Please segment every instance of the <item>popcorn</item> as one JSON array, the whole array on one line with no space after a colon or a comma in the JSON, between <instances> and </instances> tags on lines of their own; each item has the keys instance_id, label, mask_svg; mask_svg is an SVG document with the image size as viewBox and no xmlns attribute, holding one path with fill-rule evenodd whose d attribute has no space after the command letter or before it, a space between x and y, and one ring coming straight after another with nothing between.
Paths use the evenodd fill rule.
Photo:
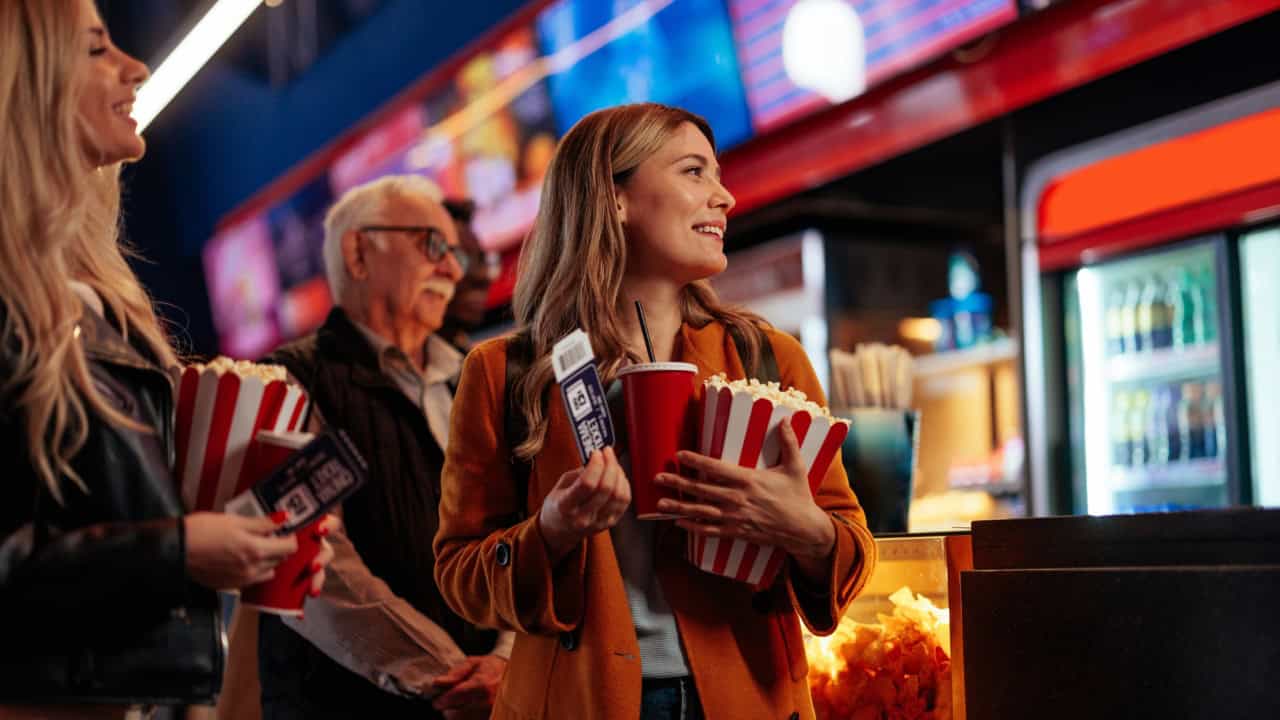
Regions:
<instances>
[{"instance_id":1,"label":"popcorn","mask_svg":"<svg viewBox=\"0 0 1280 720\"><path fill-rule=\"evenodd\" d=\"M728 381L723 374L706 379L702 425L699 450L702 454L746 467L763 468L777 465L781 451L781 435L779 427L784 421L790 423L795 433L806 468L811 493L815 493L849 430L851 422L833 416L799 390L781 388L777 382L761 383L755 379ZM786 555L773 546L762 546L739 539L722 539L690 533L687 549L688 560L702 570L761 587L771 584Z\"/></svg>"},{"instance_id":2,"label":"popcorn","mask_svg":"<svg viewBox=\"0 0 1280 720\"><path fill-rule=\"evenodd\" d=\"M830 637L804 636L810 670L808 678L817 716L821 720L850 720L860 718L900 718L904 720L949 720L953 717L950 610L937 607L927 599L904 586L887 598L893 606L892 614L877 614L877 623L862 623L845 616Z\"/></svg>"},{"instance_id":3,"label":"popcorn","mask_svg":"<svg viewBox=\"0 0 1280 720\"><path fill-rule=\"evenodd\" d=\"M220 355L208 363L195 363L187 367L194 368L198 372L212 371L220 375L229 372L233 373L241 377L256 377L265 383L275 381L286 381L288 372L284 366L272 364L262 364L244 360L235 360L226 356Z\"/></svg>"},{"instance_id":4,"label":"popcorn","mask_svg":"<svg viewBox=\"0 0 1280 720\"><path fill-rule=\"evenodd\" d=\"M714 388L717 392L726 388L733 392L746 392L757 398L769 399L777 406L782 406L795 411L804 411L815 417L821 417L832 423L840 422L849 425L850 421L832 416L827 408L809 400L806 393L795 388L782 389L778 382L762 383L755 378L729 381L723 372L708 378L705 383L708 389Z\"/></svg>"},{"instance_id":5,"label":"popcorn","mask_svg":"<svg viewBox=\"0 0 1280 720\"><path fill-rule=\"evenodd\" d=\"M177 373L176 432L177 457L174 473L187 511L221 510L229 499L246 490L253 480L242 472L248 448L258 430L293 431L300 429L308 407L308 398L301 388L286 381L287 373L283 366L252 363L220 356L207 364L193 364Z\"/></svg>"}]
</instances>

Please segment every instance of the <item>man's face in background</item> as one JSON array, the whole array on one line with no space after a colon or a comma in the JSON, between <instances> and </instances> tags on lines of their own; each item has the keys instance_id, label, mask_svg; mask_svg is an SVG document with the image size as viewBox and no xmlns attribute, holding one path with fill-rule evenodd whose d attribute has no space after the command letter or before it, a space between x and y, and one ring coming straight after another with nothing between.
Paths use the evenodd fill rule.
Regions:
<instances>
[{"instance_id":1,"label":"man's face in background","mask_svg":"<svg viewBox=\"0 0 1280 720\"><path fill-rule=\"evenodd\" d=\"M467 272L457 284L454 296L446 312L447 318L463 328L475 328L484 321L489 288L493 278L491 266L486 262L485 253L480 246L478 238L472 230L471 221L475 206L470 200L446 200L444 204L454 221L458 235L459 247L471 256L471 261Z\"/></svg>"}]
</instances>

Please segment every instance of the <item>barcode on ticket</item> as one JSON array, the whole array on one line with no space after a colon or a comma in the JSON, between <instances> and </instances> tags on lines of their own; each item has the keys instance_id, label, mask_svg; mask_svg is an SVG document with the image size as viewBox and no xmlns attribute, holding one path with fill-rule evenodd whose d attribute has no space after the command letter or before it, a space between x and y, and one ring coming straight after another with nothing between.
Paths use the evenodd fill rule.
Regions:
<instances>
[{"instance_id":1,"label":"barcode on ticket","mask_svg":"<svg viewBox=\"0 0 1280 720\"><path fill-rule=\"evenodd\" d=\"M553 364L557 381L563 382L564 378L594 358L588 335L579 329L557 342L552 351Z\"/></svg>"}]
</instances>

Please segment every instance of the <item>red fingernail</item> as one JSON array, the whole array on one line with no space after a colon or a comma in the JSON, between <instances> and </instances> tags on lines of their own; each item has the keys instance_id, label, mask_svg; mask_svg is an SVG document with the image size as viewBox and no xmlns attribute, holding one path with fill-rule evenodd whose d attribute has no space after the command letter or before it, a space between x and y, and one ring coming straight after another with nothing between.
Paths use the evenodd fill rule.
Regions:
<instances>
[{"instance_id":1,"label":"red fingernail","mask_svg":"<svg viewBox=\"0 0 1280 720\"><path fill-rule=\"evenodd\" d=\"M321 525L316 532L316 538L323 538L327 536L330 532L329 526L325 526Z\"/></svg>"},{"instance_id":2,"label":"red fingernail","mask_svg":"<svg viewBox=\"0 0 1280 720\"><path fill-rule=\"evenodd\" d=\"M287 519L288 515L286 511L278 510L270 514L270 518L276 525L283 524Z\"/></svg>"},{"instance_id":3,"label":"red fingernail","mask_svg":"<svg viewBox=\"0 0 1280 720\"><path fill-rule=\"evenodd\" d=\"M311 574L313 575L318 572L322 570L324 566L318 562L314 562L311 567Z\"/></svg>"},{"instance_id":4,"label":"red fingernail","mask_svg":"<svg viewBox=\"0 0 1280 720\"><path fill-rule=\"evenodd\" d=\"M315 598L320 596L321 590L316 588L312 588L308 593L311 597Z\"/></svg>"}]
</instances>

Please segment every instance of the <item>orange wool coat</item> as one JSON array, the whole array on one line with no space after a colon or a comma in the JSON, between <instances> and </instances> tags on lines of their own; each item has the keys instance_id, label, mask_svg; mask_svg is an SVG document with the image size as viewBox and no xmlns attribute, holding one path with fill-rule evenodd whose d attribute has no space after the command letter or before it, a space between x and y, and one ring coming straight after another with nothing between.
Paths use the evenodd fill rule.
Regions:
<instances>
[{"instance_id":1,"label":"orange wool coat","mask_svg":"<svg viewBox=\"0 0 1280 720\"><path fill-rule=\"evenodd\" d=\"M542 501L563 473L581 464L557 388L553 389L546 444L533 463L527 498L516 498L504 428L505 338L482 343L466 359L453 408L451 435L443 474L439 532L435 540L436 578L445 600L467 621L518 632L492 718L576 720L635 719L640 713L641 673L638 643L610 534L603 531L584 541L556 566L550 563L537 518ZM828 634L868 578L876 561L873 540L838 455L817 493L817 502L832 518L837 540L825 589L792 582L786 570L770 590L755 594L748 585L703 572L684 560L686 533L670 524L659 534L656 571L676 619L686 656L708 720L814 718L799 619L817 634ZM731 378L743 378L743 366L723 325L714 322L700 329L685 325L676 346L677 359L698 365L698 400L705 377L723 371ZM772 329L769 333L783 386L792 386L825 403L818 380L798 341ZM520 501L526 504L528 519L510 527L505 524Z\"/></svg>"}]
</instances>

